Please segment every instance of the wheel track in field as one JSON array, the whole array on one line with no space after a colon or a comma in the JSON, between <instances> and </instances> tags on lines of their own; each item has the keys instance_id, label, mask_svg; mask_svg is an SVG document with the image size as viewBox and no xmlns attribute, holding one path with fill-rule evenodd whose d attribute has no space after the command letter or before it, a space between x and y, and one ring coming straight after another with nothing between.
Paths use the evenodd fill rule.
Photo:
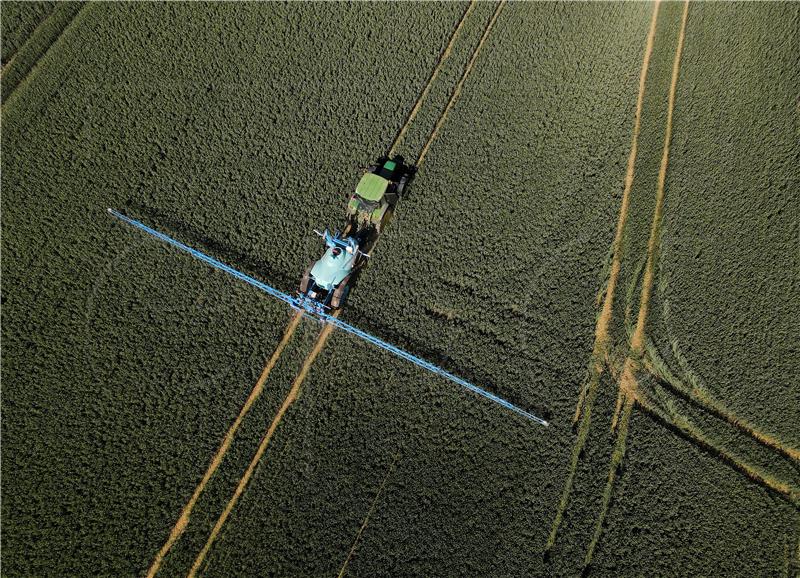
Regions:
<instances>
[{"instance_id":1,"label":"wheel track in field","mask_svg":"<svg viewBox=\"0 0 800 578\"><path fill-rule=\"evenodd\" d=\"M777 437L759 430L747 420L739 416L705 390L693 385L689 385L669 372L666 367L660 367L664 362L653 348L648 347L643 360L643 368L667 389L679 396L690 401L697 407L727 423L765 447L775 451L795 461L800 461L800 450L784 443Z\"/></svg>"},{"instance_id":2,"label":"wheel track in field","mask_svg":"<svg viewBox=\"0 0 800 578\"><path fill-rule=\"evenodd\" d=\"M472 0L464 13L461 17L445 49L441 55L425 87L412 108L406 121L397 135L388 152L388 157L393 154L404 138L407 131L420 109L423 102L427 97L431 89L433 84L445 62L449 58L454 44L466 20L474 8L477 4L477 0Z\"/></svg>"},{"instance_id":3,"label":"wheel track in field","mask_svg":"<svg viewBox=\"0 0 800 578\"><path fill-rule=\"evenodd\" d=\"M416 165L420 167L423 163L430 147L435 140L449 113L460 95L463 86L475 63L475 62L499 15L507 0L500 0L479 41L465 68L461 77L455 87L453 92L428 139L424 145L418 157Z\"/></svg>"},{"instance_id":4,"label":"wheel track in field","mask_svg":"<svg viewBox=\"0 0 800 578\"><path fill-rule=\"evenodd\" d=\"M248 484L284 414L296 399L311 366L324 347L333 328L331 325L326 325L313 349L306 359L287 396L264 437L248 467L240 480L234 493L213 528L206 543L199 553L189 572L188 577L193 578L198 572L222 529ZM483 46L506 0L500 0L476 47L437 124L430 136L417 162L417 167L421 164L431 144L436 138L440 129L461 92L463 85L472 69ZM390 154L394 151L421 107L422 102L430 92L430 87L437 76L444 61L448 58L455 40L465 20L477 2L473 0L459 21L429 80L411 111L409 117L390 148ZM366 527L369 518L369 514L358 535L357 542ZM372 255L380 236L369 250L368 255ZM334 314L338 317L340 310Z\"/></svg>"},{"instance_id":5,"label":"wheel track in field","mask_svg":"<svg viewBox=\"0 0 800 578\"><path fill-rule=\"evenodd\" d=\"M155 557L147 574L148 578L155 576L162 564L165 557L184 532L188 524L191 513L206 485L218 468L233 439L243 419L263 390L263 384L291 338L302 316L299 311L293 318L280 344L268 361L261 376L254 387L245 405L224 438L210 465L171 531L167 540ZM306 358L299 374L256 452L256 456L241 478L234 495L213 529L208 541L198 556L190 572L192 576L199 567L246 486L258 462L265 451L274 431L288 408L294 401L311 365L326 342L333 326L327 326L323 331L315 347ZM460 18L425 87L418 97L405 122L395 139L390 149L390 155L398 146L419 111L444 63L449 57L453 46L467 18L477 4L477 0L472 0ZM377 243L377 239L368 253L371 254Z\"/></svg>"},{"instance_id":6,"label":"wheel track in field","mask_svg":"<svg viewBox=\"0 0 800 578\"><path fill-rule=\"evenodd\" d=\"M642 367L646 354L646 335L645 331L659 253L664 204L666 176L668 169L675 103L689 9L689 0L685 0L682 13L668 96L666 127L658 176L655 205L648 244L636 325L630 340L628 353L618 383L618 394L612 424L612 430L616 429L617 435L603 496L601 508L596 520L595 529L584 559L584 567L588 567L602 535L603 527L609 508L618 471L625 454L629 422L633 409L637 405L670 427L678 429L681 434L739 470L752 480L788 498L795 503L800 499L800 490L749 464L744 460L717 445L686 419L677 415L670 418L647 399L640 390L636 375Z\"/></svg>"},{"instance_id":7,"label":"wheel track in field","mask_svg":"<svg viewBox=\"0 0 800 578\"><path fill-rule=\"evenodd\" d=\"M4 75L11 63L15 58L20 50L27 42L41 27L52 15L55 9L55 4L52 9L37 23L33 30L17 48L7 61L2 65L2 69L0 72L0 77Z\"/></svg>"},{"instance_id":8,"label":"wheel track in field","mask_svg":"<svg viewBox=\"0 0 800 578\"><path fill-rule=\"evenodd\" d=\"M284 401L263 437L253 458L239 481L233 494L214 526L205 544L197 556L188 574L188 578L193 578L197 573L228 518L245 490L270 442L273 435L287 411L298 397L303 383L314 361L324 347L333 329L333 325L325 324L311 352L304 362L300 372L295 379ZM338 318L341 309L333 314Z\"/></svg>"},{"instance_id":9,"label":"wheel track in field","mask_svg":"<svg viewBox=\"0 0 800 578\"><path fill-rule=\"evenodd\" d=\"M156 555L147 573L148 578L155 576L162 564L165 557L184 532L189 522L191 514L200 496L213 475L221 464L232 442L235 435L243 420L262 393L265 382L294 333L302 318L301 312L297 312L292 318L284 333L282 339L265 366L261 374L236 418L226 433L220 446L211 461L206 471L180 515L172 529L167 540Z\"/></svg>"},{"instance_id":10,"label":"wheel track in field","mask_svg":"<svg viewBox=\"0 0 800 578\"><path fill-rule=\"evenodd\" d=\"M633 407L639 396L639 389L636 377L644 351L645 337L645 330L657 259L663 214L666 176L668 167L677 87L688 19L689 0L685 0L681 20L668 94L666 125L660 166L657 181L656 198L647 250L647 257L640 297L636 327L630 340L628 353L618 383L618 393L614 415L612 421L612 430L616 430L617 436L604 491L602 504L596 520L594 533L583 562L584 568L590 564L596 547L600 540L604 524L609 508L617 473L625 454L629 422Z\"/></svg>"},{"instance_id":11,"label":"wheel track in field","mask_svg":"<svg viewBox=\"0 0 800 578\"><path fill-rule=\"evenodd\" d=\"M2 109L5 109L7 104L14 94L29 81L38 69L39 64L56 44L85 8L88 3L84 2L73 12L46 46L41 48L35 58L30 64L27 70L22 71L22 76L17 80L12 76L12 85L8 87L2 86ZM61 17L60 11L71 9L70 3L56 3L53 9L34 29L25 41L3 67L0 76L3 80L2 84L5 85L5 79L8 74L15 72L13 65L19 55L29 48L29 44L36 41L37 37L51 21Z\"/></svg>"},{"instance_id":12,"label":"wheel track in field","mask_svg":"<svg viewBox=\"0 0 800 578\"><path fill-rule=\"evenodd\" d=\"M613 301L619 274L621 268L623 232L626 224L630 201L630 194L634 180L643 105L649 65L654 45L660 2L657 0L654 5L647 36L640 74L631 146L625 173L623 195L614 239L612 243L612 260L608 282L605 289L602 309L595 326L595 339L589 365L589 374L581 389L573 423L581 419L577 438L572 451L569 471L545 549L548 552L553 546L566 509L573 485L579 459L589 433L592 408L598 392L600 377L604 369L609 347L609 327L613 309Z\"/></svg>"},{"instance_id":13,"label":"wheel track in field","mask_svg":"<svg viewBox=\"0 0 800 578\"><path fill-rule=\"evenodd\" d=\"M400 454L398 451L395 455L377 491L363 522L356 535L352 545L346 558L336 578L343 578L347 567L357 548L362 535L368 524L377 506L379 500L384 491L390 477L396 467Z\"/></svg>"},{"instance_id":14,"label":"wheel track in field","mask_svg":"<svg viewBox=\"0 0 800 578\"><path fill-rule=\"evenodd\" d=\"M636 400L638 407L668 428L676 430L678 434L682 436L742 473L753 481L768 489L773 491L788 499L795 505L800 505L800 489L792 485L777 479L773 476L750 464L735 454L719 446L710 439L698 428L694 426L686 419L681 416L671 416L648 398L643 392L639 391Z\"/></svg>"}]
</instances>

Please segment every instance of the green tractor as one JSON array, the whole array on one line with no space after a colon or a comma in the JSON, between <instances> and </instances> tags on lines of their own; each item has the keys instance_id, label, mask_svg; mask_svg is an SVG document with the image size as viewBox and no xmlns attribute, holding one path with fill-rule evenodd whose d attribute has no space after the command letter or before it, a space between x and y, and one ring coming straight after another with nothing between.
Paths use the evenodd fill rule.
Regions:
<instances>
[{"instance_id":1,"label":"green tractor","mask_svg":"<svg viewBox=\"0 0 800 578\"><path fill-rule=\"evenodd\" d=\"M392 161L387 157L379 159L377 163L370 166L357 185L354 193L350 196L347 206L347 218L354 231L362 231L373 228L379 235L387 222L395 206L413 175L413 168L406 165L401 156L396 156Z\"/></svg>"}]
</instances>

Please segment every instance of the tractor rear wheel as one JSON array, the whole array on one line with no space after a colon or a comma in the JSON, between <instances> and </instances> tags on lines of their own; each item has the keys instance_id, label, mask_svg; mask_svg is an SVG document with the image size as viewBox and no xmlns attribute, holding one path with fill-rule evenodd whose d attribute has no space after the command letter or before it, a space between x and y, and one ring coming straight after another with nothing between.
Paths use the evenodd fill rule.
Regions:
<instances>
[{"instance_id":1,"label":"tractor rear wheel","mask_svg":"<svg viewBox=\"0 0 800 578\"><path fill-rule=\"evenodd\" d=\"M350 291L349 283L350 279L350 275L347 275L335 290L330 304L331 308L335 310L341 308L345 303Z\"/></svg>"}]
</instances>

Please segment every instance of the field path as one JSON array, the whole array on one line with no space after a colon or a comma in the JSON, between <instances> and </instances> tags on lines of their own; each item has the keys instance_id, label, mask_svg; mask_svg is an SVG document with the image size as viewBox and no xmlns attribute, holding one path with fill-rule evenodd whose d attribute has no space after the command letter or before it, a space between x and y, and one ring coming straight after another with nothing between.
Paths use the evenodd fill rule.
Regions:
<instances>
[{"instance_id":1,"label":"field path","mask_svg":"<svg viewBox=\"0 0 800 578\"><path fill-rule=\"evenodd\" d=\"M636 328L631 338L629 352L624 364L618 383L618 395L612 425L613 430L620 424L606 482L600 511L596 519L595 529L584 560L584 568L590 564L595 550L600 540L611 501L618 470L625 454L629 422L635 402L639 401L636 373L644 351L644 334L650 294L651 296L663 211L665 181L669 158L675 97L685 36L685 32L688 16L689 0L685 0L682 14L677 46L673 63L669 92L665 136L657 184L656 201L647 252L647 257Z\"/></svg>"},{"instance_id":2,"label":"field path","mask_svg":"<svg viewBox=\"0 0 800 578\"><path fill-rule=\"evenodd\" d=\"M596 323L595 338L589 369L589 375L580 392L573 423L577 422L581 417L584 406L585 410L571 456L570 467L562 494L545 549L550 550L554 544L572 489L579 458L588 435L591 422L591 409L597 394L601 374L603 370L609 341L608 330L613 309L613 299L621 264L623 235L628 213L630 193L634 179L639 136L646 83L650 60L653 49L660 3L659 0L654 4L641 67L630 152L626 167L623 196L614 239L611 271L605 294L602 311Z\"/></svg>"},{"instance_id":3,"label":"field path","mask_svg":"<svg viewBox=\"0 0 800 578\"><path fill-rule=\"evenodd\" d=\"M630 201L630 196L635 174L635 163L638 151L638 142L647 76L654 43L660 0L656 0L649 28L639 81L639 87L635 112L633 133L624 181L624 189L612 249L613 253L611 267L601 312L596 323L595 340L593 351L593 363L598 374L602 371L602 364L609 345L609 328L613 310L614 295L621 267L623 233L626 224ZM598 384L587 382L581 391L573 420L574 423L580 418L588 388Z\"/></svg>"},{"instance_id":4,"label":"field path","mask_svg":"<svg viewBox=\"0 0 800 578\"><path fill-rule=\"evenodd\" d=\"M295 331L302 317L301 313L297 312L292 318L278 346L268 361L245 403L223 439L222 443L212 459L203 477L189 500L183 509L179 518L172 529L168 538L155 557L147 573L148 578L154 577L163 562L164 558L180 537L187 527L191 513L205 487L222 462L242 421L262 392L266 380Z\"/></svg>"},{"instance_id":5,"label":"field path","mask_svg":"<svg viewBox=\"0 0 800 578\"><path fill-rule=\"evenodd\" d=\"M222 528L245 490L253 474L268 446L274 433L288 409L298 397L302 385L310 368L326 343L333 329L333 325L325 324L314 347L306 359L299 373L296 377L284 401L261 441L253 458L238 483L234 493L213 528L206 543L199 553L188 574L189 578L195 577L204 560ZM340 310L333 314L338 317Z\"/></svg>"},{"instance_id":6,"label":"field path","mask_svg":"<svg viewBox=\"0 0 800 578\"><path fill-rule=\"evenodd\" d=\"M675 57L673 62L672 75L669 90L665 136L657 183L656 199L647 251L647 258L640 297L640 303L636 326L630 342L629 352L623 368L613 426L617 421L619 412L626 398L631 397L635 398L636 391L627 391L623 384L636 384L634 374L644 353L645 328L653 284L662 224L666 174L668 169L674 110L676 92L685 37L685 32L688 16L689 0L685 0Z\"/></svg>"}]
</instances>

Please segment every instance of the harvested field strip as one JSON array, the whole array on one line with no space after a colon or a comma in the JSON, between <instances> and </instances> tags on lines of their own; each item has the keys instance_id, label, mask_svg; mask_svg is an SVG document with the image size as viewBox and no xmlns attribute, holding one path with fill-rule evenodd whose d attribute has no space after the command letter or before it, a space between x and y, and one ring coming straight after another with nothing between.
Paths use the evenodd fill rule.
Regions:
<instances>
[{"instance_id":1,"label":"harvested field strip","mask_svg":"<svg viewBox=\"0 0 800 578\"><path fill-rule=\"evenodd\" d=\"M288 409L298 397L302 385L312 364L323 348L333 329L332 325L326 323L314 347L305 360L300 372L295 379L284 401L261 441L254 456L240 480L233 495L220 516L212 530L207 541L199 553L187 576L192 577L196 575L215 540L247 486L253 474L268 446L274 433ZM333 315L338 317L339 310Z\"/></svg>"},{"instance_id":2,"label":"harvested field strip","mask_svg":"<svg viewBox=\"0 0 800 578\"><path fill-rule=\"evenodd\" d=\"M75 2L59 2L51 13L37 27L4 68L2 72L2 105L5 106L12 95L19 87L29 79L37 65L75 19L86 4Z\"/></svg>"},{"instance_id":3,"label":"harvested field strip","mask_svg":"<svg viewBox=\"0 0 800 578\"><path fill-rule=\"evenodd\" d=\"M769 475L748 464L733 454L715 444L705 436L705 434L686 420L675 416L670 417L640 393L637 397L637 401L642 408L659 422L693 442L738 470L754 481L769 489L774 491L789 499L796 504L800 503L800 488L796 488Z\"/></svg>"},{"instance_id":4,"label":"harvested field strip","mask_svg":"<svg viewBox=\"0 0 800 578\"><path fill-rule=\"evenodd\" d=\"M652 344L647 344L647 354L644 360L644 368L669 390L692 402L698 407L723 420L761 444L786 456L793 460L800 461L800 450L786 445L778 439L757 429L746 420L738 416L704 390L689 386L671 373L659 356Z\"/></svg>"},{"instance_id":5,"label":"harvested field strip","mask_svg":"<svg viewBox=\"0 0 800 578\"><path fill-rule=\"evenodd\" d=\"M188 525L190 516L196 503L207 484L220 465L231 444L236 433L242 421L262 392L264 384L295 331L302 318L301 312L297 312L292 318L278 346L268 361L255 385L238 415L226 434L221 445L215 454L206 472L189 500L183 509L167 540L155 557L147 573L148 577L155 576L163 562L164 558L180 537Z\"/></svg>"},{"instance_id":6,"label":"harvested field strip","mask_svg":"<svg viewBox=\"0 0 800 578\"><path fill-rule=\"evenodd\" d=\"M639 81L639 86L634 121L634 125L630 151L626 167L623 194L615 235L612 246L612 261L601 312L598 318L595 331L595 339L592 364L601 363L608 348L608 330L613 309L614 294L621 266L623 233L627 219L630 201L630 194L634 180L635 172L635 163L638 150L638 142L648 69L654 43L660 1L655 2L648 32ZM573 420L574 423L580 418L588 387L597 387L597 381L588 379L581 391Z\"/></svg>"},{"instance_id":7,"label":"harvested field strip","mask_svg":"<svg viewBox=\"0 0 800 578\"><path fill-rule=\"evenodd\" d=\"M424 161L430 146L436 138L449 113L459 96L466 80L473 67L478 55L494 24L500 12L505 4L506 0L501 0L498 4L482 35L478 44L474 50L471 57L444 110L440 116L433 130L421 151L416 163L419 168Z\"/></svg>"},{"instance_id":8,"label":"harvested field strip","mask_svg":"<svg viewBox=\"0 0 800 578\"><path fill-rule=\"evenodd\" d=\"M605 294L602 311L597 321L593 351L590 362L589 374L580 393L573 423L582 417L577 438L572 451L569 472L547 542L546 550L552 548L568 502L573 485L579 459L590 429L592 407L597 397L600 377L603 370L608 343L608 329L611 317L613 298L621 263L622 247L622 238L628 211L630 192L634 179L636 159L647 75L654 42L660 2L654 5L646 42L639 79L639 84L630 153L628 158L625 176L623 196L614 239L611 271Z\"/></svg>"},{"instance_id":9,"label":"harvested field strip","mask_svg":"<svg viewBox=\"0 0 800 578\"><path fill-rule=\"evenodd\" d=\"M351 548L338 574L338 578L343 578L347 567L358 546L361 537L368 524L369 521L376 508L378 502L385 488L388 481L396 466L400 454L398 452L394 457L392 462L379 487L362 524L357 533Z\"/></svg>"},{"instance_id":10,"label":"harvested field strip","mask_svg":"<svg viewBox=\"0 0 800 578\"><path fill-rule=\"evenodd\" d=\"M459 21L448 43L430 77L423 91L418 98L407 119L394 141L388 153L389 157L393 154L402 141L407 131L417 114L423 102L428 95L434 82L438 75L444 63L449 57L456 39L460 32L465 22L477 3L477 0L472 0Z\"/></svg>"},{"instance_id":11,"label":"harvested field strip","mask_svg":"<svg viewBox=\"0 0 800 578\"><path fill-rule=\"evenodd\" d=\"M620 426L617 431L617 437L615 447L613 452L606 485L604 490L601 509L596 521L595 530L584 560L584 567L588 566L592 560L594 552L602 533L605 520L609 507L617 474L626 450L626 440L629 428L630 419L634 406L634 401L628 397L622 413Z\"/></svg>"}]
</instances>

